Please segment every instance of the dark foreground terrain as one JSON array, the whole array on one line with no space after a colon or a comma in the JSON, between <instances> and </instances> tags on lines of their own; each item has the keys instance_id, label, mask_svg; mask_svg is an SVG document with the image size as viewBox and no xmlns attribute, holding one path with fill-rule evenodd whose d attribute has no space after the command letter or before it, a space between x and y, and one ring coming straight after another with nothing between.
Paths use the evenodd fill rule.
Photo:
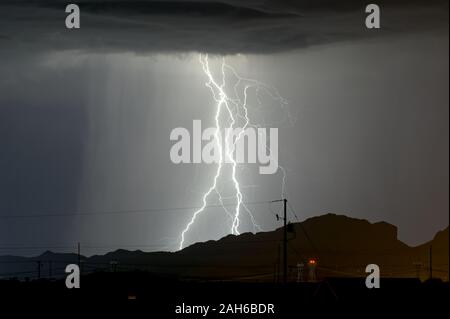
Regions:
<instances>
[{"instance_id":1,"label":"dark foreground terrain","mask_svg":"<svg viewBox=\"0 0 450 319\"><path fill-rule=\"evenodd\" d=\"M109 273L98 273L82 276L80 289L66 289L64 280L38 280L30 281L6 280L0 281L0 295L2 304L8 301L56 301L60 300L81 302L104 301L116 301L134 299L143 301L150 314L158 314L160 318L294 318L305 309L329 309L329 306L363 306L372 309L381 307L398 309L412 312L416 309L429 307L435 311L446 306L450 296L450 285L439 280L430 280L423 283L416 279L381 279L380 289L366 289L364 278L330 278L319 282L287 283L194 282L179 281L174 278L155 277L147 272L135 272ZM186 312L186 306L209 306L209 311L206 317L201 314L177 314L176 309L184 306ZM264 305L259 308L262 310L267 309L267 305L273 304L274 313L245 313L245 304L250 310L251 304Z\"/></svg>"},{"instance_id":2,"label":"dark foreground terrain","mask_svg":"<svg viewBox=\"0 0 450 319\"><path fill-rule=\"evenodd\" d=\"M398 240L396 227L383 222L373 223L340 215L328 214L294 224L288 228L286 285L282 283L283 277L281 254L283 229L255 234L245 233L238 236L228 236L216 241L195 244L176 252L158 252L130 251L121 249L101 255L85 256L73 252L61 253L47 252L34 257L13 256L9 255L0 256L0 306L8 305L10 300L26 304L30 301L38 301L42 304L55 304L58 300L81 306L89 302L106 301L108 305L104 310L115 310L119 300L141 300L146 312L145 318L258 318L304 318L306 310L318 311L348 308L362 318L380 309L384 318L393 308L402 312L401 318L405 318L405 312L414 313L419 309L426 310L428 319L430 312L438 312L448 304L450 289L448 281L448 227L439 233L430 241L416 247L411 247ZM80 264L81 277L79 289L67 289L65 283L65 269L68 264ZM380 289L368 289L365 284L366 266L374 263L380 266L381 278ZM208 307L207 314L197 312ZM266 310L273 304L273 313ZM303 263L303 274L299 269ZM436 279L427 280L431 276Z\"/></svg>"}]
</instances>

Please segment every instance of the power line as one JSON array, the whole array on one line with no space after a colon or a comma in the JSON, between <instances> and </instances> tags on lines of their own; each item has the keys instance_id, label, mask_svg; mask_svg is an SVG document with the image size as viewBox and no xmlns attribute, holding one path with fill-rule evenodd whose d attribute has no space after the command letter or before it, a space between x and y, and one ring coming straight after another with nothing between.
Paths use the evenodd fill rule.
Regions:
<instances>
[{"instance_id":1,"label":"power line","mask_svg":"<svg viewBox=\"0 0 450 319\"><path fill-rule=\"evenodd\" d=\"M301 222L298 223L304 234L306 238L317 255L318 253L319 255L319 251L318 250L311 239L306 230ZM293 214L297 217L294 211L294 210L291 205L289 201L288 204L288 205ZM298 221L298 218L297 219Z\"/></svg>"},{"instance_id":2,"label":"power line","mask_svg":"<svg viewBox=\"0 0 450 319\"><path fill-rule=\"evenodd\" d=\"M299 222L301 221L299 219L292 207L289 201L288 204L288 205L290 209L291 214L294 216L298 223Z\"/></svg>"},{"instance_id":3,"label":"power line","mask_svg":"<svg viewBox=\"0 0 450 319\"><path fill-rule=\"evenodd\" d=\"M290 202L288 202L288 206L292 215L293 215L298 222L300 222L300 221L297 215L296 215L294 210Z\"/></svg>"},{"instance_id":4,"label":"power line","mask_svg":"<svg viewBox=\"0 0 450 319\"><path fill-rule=\"evenodd\" d=\"M29 214L13 215L0 215L0 219L30 218L51 217L58 217L81 216L108 215L136 214L153 213L173 212L182 211L186 211L193 210L201 208L201 206L187 206L185 207L161 208L138 209L134 210L101 211L84 211L80 212L58 213ZM220 204L208 205L204 208L218 208L230 206L235 206L235 203L230 203L228 204ZM241 204L250 205L254 205L267 204L271 201L256 201L254 202L246 202Z\"/></svg>"},{"instance_id":5,"label":"power line","mask_svg":"<svg viewBox=\"0 0 450 319\"><path fill-rule=\"evenodd\" d=\"M58 246L19 246L0 246L0 250L24 250L28 249L32 250L37 249L73 249L74 252L77 247L76 245ZM83 249L88 249L111 248L115 248L119 249L124 248L152 248L159 247L163 248L168 246L166 245L149 245L144 244L140 245L83 245ZM269 242L279 242L279 240L277 239L258 240L249 240L241 241L243 240L235 241L225 241L220 243L220 245L228 245L251 244L261 244ZM196 244L202 244L201 242Z\"/></svg>"}]
</instances>

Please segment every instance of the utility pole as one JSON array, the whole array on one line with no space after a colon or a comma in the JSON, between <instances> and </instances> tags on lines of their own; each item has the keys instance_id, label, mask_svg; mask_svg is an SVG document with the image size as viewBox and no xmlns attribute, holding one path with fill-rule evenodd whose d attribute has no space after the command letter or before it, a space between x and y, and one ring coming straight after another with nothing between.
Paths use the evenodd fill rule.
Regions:
<instances>
[{"instance_id":1,"label":"utility pole","mask_svg":"<svg viewBox=\"0 0 450 319\"><path fill-rule=\"evenodd\" d=\"M81 276L83 271L82 267L81 254L81 249L80 242L78 242L77 245L77 251L78 265L80 273L80 277Z\"/></svg>"},{"instance_id":2,"label":"utility pole","mask_svg":"<svg viewBox=\"0 0 450 319\"><path fill-rule=\"evenodd\" d=\"M432 245L430 245L429 250L429 278L432 279Z\"/></svg>"},{"instance_id":3,"label":"utility pole","mask_svg":"<svg viewBox=\"0 0 450 319\"><path fill-rule=\"evenodd\" d=\"M78 264L79 269L81 266L81 255L80 248L80 244L78 241L77 246L77 250Z\"/></svg>"},{"instance_id":4,"label":"utility pole","mask_svg":"<svg viewBox=\"0 0 450 319\"><path fill-rule=\"evenodd\" d=\"M287 199L282 199L278 200L274 200L271 202L283 202L283 282L286 283L287 281L288 268L287 261ZM277 221L279 217L277 214Z\"/></svg>"},{"instance_id":5,"label":"utility pole","mask_svg":"<svg viewBox=\"0 0 450 319\"><path fill-rule=\"evenodd\" d=\"M49 260L49 279L53 278L52 277L52 262L53 261Z\"/></svg>"},{"instance_id":6,"label":"utility pole","mask_svg":"<svg viewBox=\"0 0 450 319\"><path fill-rule=\"evenodd\" d=\"M38 273L38 279L42 278L41 277L41 261L39 261L41 260L37 261Z\"/></svg>"},{"instance_id":7,"label":"utility pole","mask_svg":"<svg viewBox=\"0 0 450 319\"><path fill-rule=\"evenodd\" d=\"M302 261L301 263L297 263L297 282L303 282L303 274L304 264Z\"/></svg>"},{"instance_id":8,"label":"utility pole","mask_svg":"<svg viewBox=\"0 0 450 319\"><path fill-rule=\"evenodd\" d=\"M281 264L282 266L281 259L281 245L279 242L278 246L278 250L277 267L277 282L280 282L281 275L280 277L281 271Z\"/></svg>"},{"instance_id":9,"label":"utility pole","mask_svg":"<svg viewBox=\"0 0 450 319\"><path fill-rule=\"evenodd\" d=\"M114 273L116 273L117 269L117 264L119 263L115 260L111 261L110 262L110 267L111 267L110 271Z\"/></svg>"}]
</instances>

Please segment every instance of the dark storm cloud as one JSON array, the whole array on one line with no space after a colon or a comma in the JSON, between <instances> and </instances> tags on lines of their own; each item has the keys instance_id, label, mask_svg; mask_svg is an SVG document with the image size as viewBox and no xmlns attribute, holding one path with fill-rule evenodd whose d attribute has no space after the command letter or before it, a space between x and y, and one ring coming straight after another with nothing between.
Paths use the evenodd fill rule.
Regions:
<instances>
[{"instance_id":1,"label":"dark storm cloud","mask_svg":"<svg viewBox=\"0 0 450 319\"><path fill-rule=\"evenodd\" d=\"M82 0L74 2L79 4L82 12L81 29L69 31L64 27L66 1L59 0L35 1L20 0L11 2L4 2L0 7L5 13L0 24L0 44L3 48L20 45L32 44L34 50L67 49L107 51L164 52L207 51L211 53L269 53L301 48L316 44L322 44L410 32L442 28L448 26L448 2L439 0L429 1L378 1L382 9L382 30L367 30L364 25L366 2L353 0L341 1L324 0L320 1L307 1L275 0L271 1L255 0L248 1L226 0L219 2L203 0L193 1L154 1L150 0L132 1Z\"/></svg>"}]
</instances>

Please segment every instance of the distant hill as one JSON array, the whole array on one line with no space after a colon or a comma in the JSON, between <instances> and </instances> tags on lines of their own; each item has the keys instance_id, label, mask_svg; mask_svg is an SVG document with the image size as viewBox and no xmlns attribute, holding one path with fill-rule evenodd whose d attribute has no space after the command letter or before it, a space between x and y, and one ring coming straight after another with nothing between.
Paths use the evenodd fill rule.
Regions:
<instances>
[{"instance_id":1,"label":"distant hill","mask_svg":"<svg viewBox=\"0 0 450 319\"><path fill-rule=\"evenodd\" d=\"M430 246L432 247L432 252L433 276L445 279L445 273L447 282L448 281L449 253L449 226L443 230L438 232L432 240L428 242L417 247L413 248L413 255L417 256L417 260L428 269L429 262L429 258Z\"/></svg>"},{"instance_id":2,"label":"distant hill","mask_svg":"<svg viewBox=\"0 0 450 319\"><path fill-rule=\"evenodd\" d=\"M431 241L416 247L410 247L397 239L397 227L384 222L372 223L365 220L350 218L342 215L329 214L307 219L303 222L288 225L288 253L289 279L294 280L297 275L297 264L313 259L317 261L317 277L330 277L365 276L365 266L372 263L380 265L382 277L419 277L424 280L429 276L429 253L431 244L433 256L433 276L448 281L448 244L449 232L448 228L437 233ZM98 271L122 271L145 270L160 276L169 276L187 280L243 280L274 281L281 269L280 264L282 249L283 228L272 231L254 234L246 233L236 236L230 235L216 241L209 241L192 245L178 252L151 252L119 250L102 255L98 255L87 258L82 256L83 273ZM78 262L77 254L59 254L48 252L32 258L9 256L0 256L0 277L37 277L37 262L41 260L41 277L62 276L66 264Z\"/></svg>"}]
</instances>

